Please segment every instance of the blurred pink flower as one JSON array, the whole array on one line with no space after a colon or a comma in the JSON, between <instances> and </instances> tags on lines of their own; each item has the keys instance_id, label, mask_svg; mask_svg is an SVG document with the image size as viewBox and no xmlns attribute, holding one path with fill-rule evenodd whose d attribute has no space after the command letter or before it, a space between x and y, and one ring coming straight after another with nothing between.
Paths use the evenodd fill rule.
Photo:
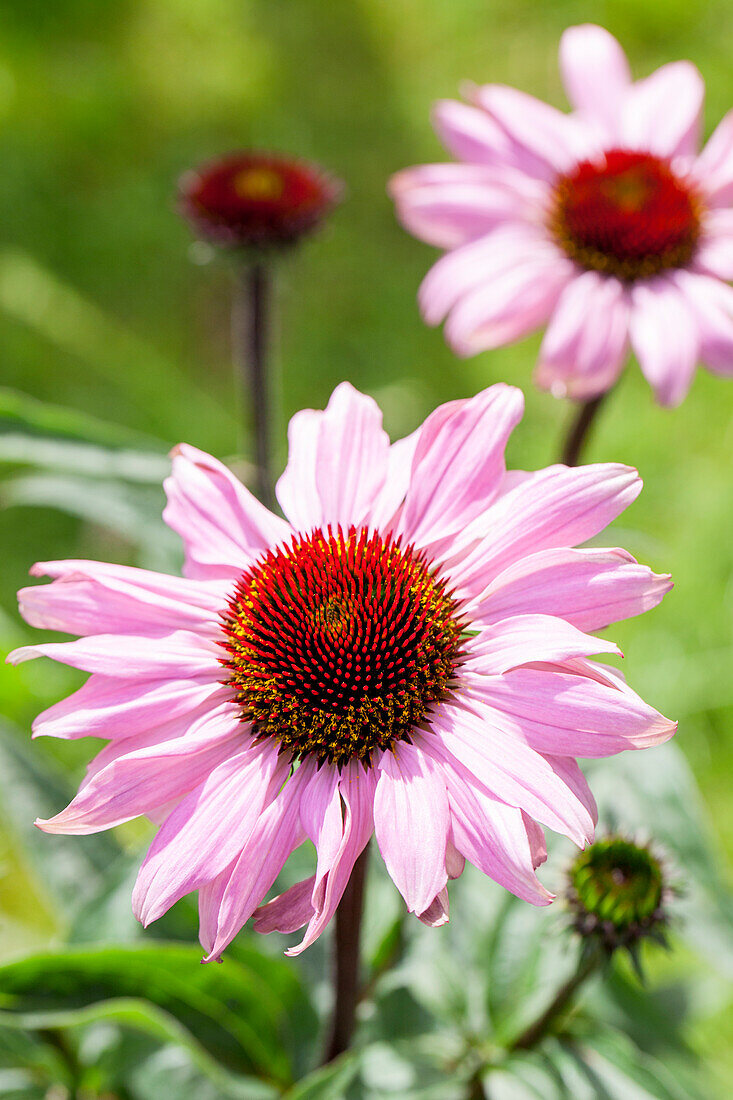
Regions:
<instances>
[{"instance_id":1,"label":"blurred pink flower","mask_svg":"<svg viewBox=\"0 0 733 1100\"><path fill-rule=\"evenodd\" d=\"M636 498L642 483L634 470L620 465L556 466L533 473L506 472L503 449L524 408L521 391L502 385L437 409L413 435L390 445L376 403L344 383L336 389L325 411L300 411L289 424L289 463L276 488L286 520L267 512L219 461L185 444L175 449L165 519L184 541L186 578L86 561L40 563L31 571L55 580L20 591L20 609L30 625L82 635L80 640L23 647L10 656L13 663L44 655L93 674L81 689L38 717L35 735L108 738L69 807L39 826L50 833L92 833L146 814L160 826L134 887L134 913L147 926L186 893L199 889L201 936L208 960L217 958L253 913L258 931L308 929L296 953L315 941L333 915L356 859L373 834L408 909L433 926L448 920L447 880L460 874L467 858L508 890L539 906L552 900L534 874L545 855L543 824L584 846L593 835L596 806L574 756L603 756L668 740L676 727L640 699L614 670L588 660L589 654L618 652L612 643L584 633L654 607L671 585L619 549L571 549L600 531ZM317 849L315 875L258 909L291 851L309 837Z\"/></svg>"},{"instance_id":2,"label":"blurred pink flower","mask_svg":"<svg viewBox=\"0 0 733 1100\"><path fill-rule=\"evenodd\" d=\"M572 112L568 115L508 86L490 85L470 89L471 105L446 100L437 104L433 119L440 138L460 163L418 166L398 173L389 185L401 222L413 235L449 251L428 273L418 294L423 315L430 325L446 320L445 337L457 354L468 355L509 343L548 323L540 354L536 383L558 394L585 400L604 392L618 378L631 346L660 403L674 406L686 396L698 359L720 375L733 375L733 289L725 281L733 278L733 112L729 112L698 156L704 86L696 67L684 61L666 65L633 84L625 55L616 40L600 26L586 25L569 28L562 37L559 61Z\"/></svg>"}]
</instances>

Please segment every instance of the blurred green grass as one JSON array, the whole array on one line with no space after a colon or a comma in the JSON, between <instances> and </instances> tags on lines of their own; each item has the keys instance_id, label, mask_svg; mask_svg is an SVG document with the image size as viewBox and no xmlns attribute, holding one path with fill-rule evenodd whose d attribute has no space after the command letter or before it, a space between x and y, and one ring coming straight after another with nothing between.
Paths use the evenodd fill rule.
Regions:
<instances>
[{"instance_id":1,"label":"blurred green grass","mask_svg":"<svg viewBox=\"0 0 733 1100\"><path fill-rule=\"evenodd\" d=\"M555 53L561 30L573 21L600 20L623 40L637 76L670 59L691 57L707 80L706 133L732 104L733 17L728 0L606 0L602 2L515 0L286 0L124 0L103 6L93 0L6 0L0 23L0 212L0 384L156 436L171 445L181 438L225 456L240 444L228 359L228 272L224 263L195 264L189 232L174 212L175 179L189 165L239 145L279 149L314 158L345 179L349 197L323 233L280 267L278 355L283 390L277 434L283 459L286 418L302 405L322 406L334 385L345 377L381 400L390 432L407 433L437 402L471 394L488 383L504 379L525 389L528 411L510 446L510 465L534 467L554 460L569 409L530 386L538 339L462 362L419 320L414 293L435 253L408 237L396 224L384 186L391 173L406 165L444 157L428 123L431 102L456 93L462 80L505 81L562 105ZM733 855L733 811L729 791L733 759L733 386L702 371L680 410L661 411L633 366L610 401L586 457L629 462L641 470L646 490L609 536L660 571L671 571L677 586L658 610L612 631L626 655L625 670L632 684L665 713L680 719L678 742L690 760L724 850ZM12 508L0 526L0 632L8 648L30 634L17 618L14 596L33 560L69 556L129 557L129 548L90 525L48 509ZM71 687L72 676L57 668L0 669L3 710L21 725ZM37 746L77 773L89 752L86 744ZM12 838L3 838L0 890L13 880ZM50 917L38 908L31 939L47 937Z\"/></svg>"}]
</instances>

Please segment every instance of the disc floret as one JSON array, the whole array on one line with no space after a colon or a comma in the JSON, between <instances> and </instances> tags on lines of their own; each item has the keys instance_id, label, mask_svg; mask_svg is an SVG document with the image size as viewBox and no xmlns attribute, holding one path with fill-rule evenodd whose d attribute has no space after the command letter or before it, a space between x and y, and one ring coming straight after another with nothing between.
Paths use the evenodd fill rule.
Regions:
<instances>
[{"instance_id":1,"label":"disc floret","mask_svg":"<svg viewBox=\"0 0 733 1100\"><path fill-rule=\"evenodd\" d=\"M566 254L580 266L628 281L651 277L664 270L686 266L694 255L700 234L701 202L691 186L673 171L668 161L649 153L612 148L599 159L584 160L557 181L552 197L550 230Z\"/></svg>"},{"instance_id":2,"label":"disc floret","mask_svg":"<svg viewBox=\"0 0 733 1100\"><path fill-rule=\"evenodd\" d=\"M258 736L275 738L298 758L311 757L341 765L354 758L368 764L373 753L410 738L411 731L424 720L431 706L447 697L461 654L462 622L455 598L422 554L378 533L352 527L347 530L329 528L294 538L289 545L270 551L239 579L224 620L224 664L243 717Z\"/></svg>"}]
</instances>

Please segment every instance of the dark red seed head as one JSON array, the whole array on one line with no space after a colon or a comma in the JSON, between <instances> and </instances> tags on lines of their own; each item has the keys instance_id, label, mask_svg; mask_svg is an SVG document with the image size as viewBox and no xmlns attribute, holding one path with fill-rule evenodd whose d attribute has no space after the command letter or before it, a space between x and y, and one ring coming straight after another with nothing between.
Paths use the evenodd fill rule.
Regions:
<instances>
[{"instance_id":1,"label":"dark red seed head","mask_svg":"<svg viewBox=\"0 0 733 1100\"><path fill-rule=\"evenodd\" d=\"M667 161L648 153L611 149L599 161L585 160L556 182L550 224L553 234L567 254L581 266L629 280L651 277L663 270L686 265L693 256L700 232L700 203L692 188L674 173Z\"/></svg>"},{"instance_id":2,"label":"dark red seed head","mask_svg":"<svg viewBox=\"0 0 733 1100\"><path fill-rule=\"evenodd\" d=\"M389 538L351 527L348 531L318 530L268 554L240 578L225 617L224 663L244 719L253 723L256 735L274 737L297 757L312 755L341 765L354 757L368 763L374 750L386 749L405 737L424 719L431 705L446 697L459 659L462 624L454 599L439 576L412 547L403 548Z\"/></svg>"},{"instance_id":3,"label":"dark red seed head","mask_svg":"<svg viewBox=\"0 0 733 1100\"><path fill-rule=\"evenodd\" d=\"M317 167L294 159L268 154L245 152L235 153L186 173L180 182L180 209L199 236L223 246L261 248L271 245L289 244L318 225L338 201L341 194L341 185Z\"/></svg>"}]
</instances>

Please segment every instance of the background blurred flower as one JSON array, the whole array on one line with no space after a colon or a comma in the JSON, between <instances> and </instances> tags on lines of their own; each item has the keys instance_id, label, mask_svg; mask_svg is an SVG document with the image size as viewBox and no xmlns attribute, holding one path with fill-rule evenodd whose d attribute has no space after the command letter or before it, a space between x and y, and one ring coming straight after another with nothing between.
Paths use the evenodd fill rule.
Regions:
<instances>
[{"instance_id":1,"label":"background blurred flower","mask_svg":"<svg viewBox=\"0 0 733 1100\"><path fill-rule=\"evenodd\" d=\"M262 248L292 244L321 223L342 196L342 184L315 165L281 155L244 151L230 154L184 174L179 185L179 207L197 235L215 244L233 248Z\"/></svg>"},{"instance_id":2,"label":"background blurred flower","mask_svg":"<svg viewBox=\"0 0 733 1100\"><path fill-rule=\"evenodd\" d=\"M535 381L557 394L587 401L613 385L632 347L661 404L676 405L686 396L698 359L720 375L733 375L733 289L725 282L733 277L733 111L727 115L698 157L704 86L697 69L688 62L673 62L634 84L620 44L600 26L571 27L561 38L560 59L564 83L574 111L567 115L515 89L496 84L471 89L469 105L445 100L437 105L433 119L440 138L461 163L421 166L397 173L390 186L401 222L418 237L450 251L428 273L419 294L423 317L432 325L446 318L445 337L456 352L466 356L513 341L548 322Z\"/></svg>"},{"instance_id":3,"label":"background blurred flower","mask_svg":"<svg viewBox=\"0 0 733 1100\"><path fill-rule=\"evenodd\" d=\"M184 539L186 579L119 566L79 561L40 563L32 572L55 580L20 592L21 611L30 624L83 635L82 640L25 647L11 655L15 663L43 654L93 674L83 689L38 717L34 733L69 738L92 735L109 738L69 807L40 826L48 832L89 834L145 814L162 825L137 877L134 912L147 925L188 892L199 889L202 940L209 959L217 958L260 905L292 850L309 837L317 848L316 874L260 909L255 926L262 932L308 927L299 952L319 936L335 911L358 857L374 831L385 862L410 911L432 926L448 920L447 880L461 874L466 858L519 897L542 906L552 899L534 874L546 857L542 824L584 845L593 838L596 804L574 756L601 757L666 741L676 727L639 698L616 671L587 659L593 653L618 651L612 643L584 633L655 606L671 585L619 549L571 549L595 535L635 499L642 485L635 470L616 464L507 473L503 449L524 408L520 391L501 385L437 409L413 435L390 446L376 403L343 383L324 412L300 411L290 423L290 458L276 490L286 521L268 512L218 461L187 445L175 451L165 520Z\"/></svg>"}]
</instances>

